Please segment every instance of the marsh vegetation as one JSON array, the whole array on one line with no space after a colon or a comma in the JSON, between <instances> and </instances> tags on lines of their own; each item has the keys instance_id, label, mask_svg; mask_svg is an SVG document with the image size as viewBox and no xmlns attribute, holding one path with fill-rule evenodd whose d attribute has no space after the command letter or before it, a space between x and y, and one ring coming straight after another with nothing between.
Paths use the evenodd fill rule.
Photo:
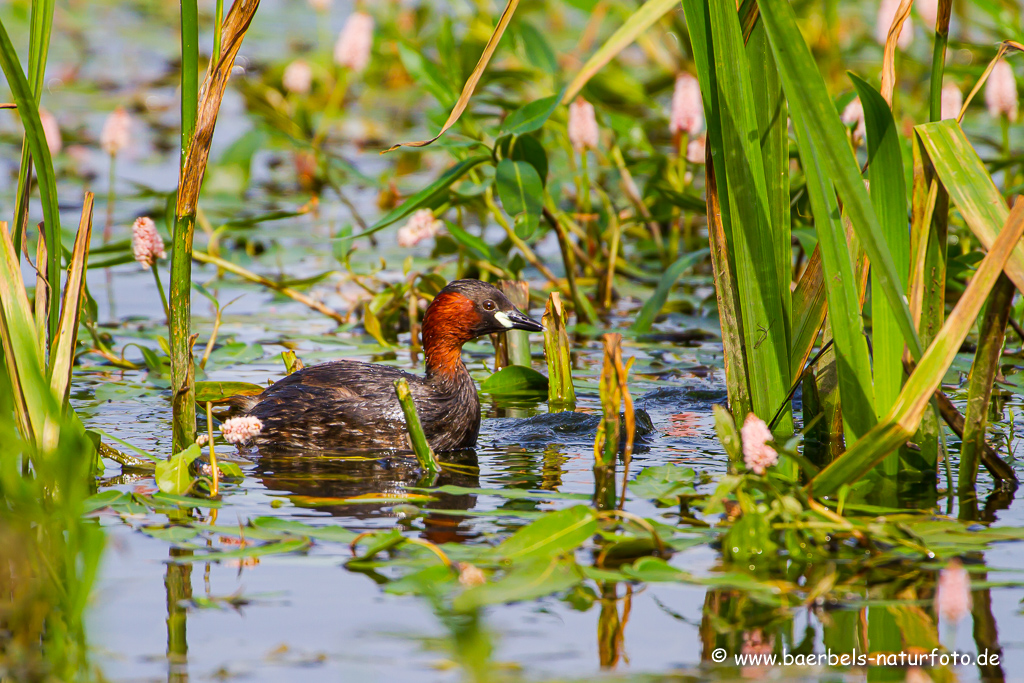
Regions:
<instances>
[{"instance_id":1,"label":"marsh vegetation","mask_svg":"<svg viewBox=\"0 0 1024 683\"><path fill-rule=\"evenodd\" d=\"M1015 74L1021 74L1023 10L1016 2L603 0L361 2L280 0L66 3L14 0L0 7L4 166L0 226L0 676L13 680L259 679L430 680L711 680L775 676L927 680L1012 679L1024 586L1016 452L1023 391L1024 161ZM513 330L466 344L463 355L479 390L484 417L476 449L434 454L408 405L409 452L255 450L226 423L229 401L316 362L350 357L421 372L423 311L449 280L491 281L546 327L542 335ZM873 659L809 669L743 665L735 655L802 655L847 652ZM969 664L881 665L880 654L969 652Z\"/></svg>"}]
</instances>

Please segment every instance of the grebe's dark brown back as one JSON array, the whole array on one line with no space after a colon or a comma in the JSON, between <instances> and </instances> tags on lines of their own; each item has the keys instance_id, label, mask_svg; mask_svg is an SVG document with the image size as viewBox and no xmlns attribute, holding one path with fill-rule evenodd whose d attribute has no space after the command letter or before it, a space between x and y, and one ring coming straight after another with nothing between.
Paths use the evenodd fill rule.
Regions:
<instances>
[{"instance_id":1,"label":"grebe's dark brown back","mask_svg":"<svg viewBox=\"0 0 1024 683\"><path fill-rule=\"evenodd\" d=\"M233 402L248 415L258 417L264 425L256 441L257 445L310 450L409 450L404 419L394 391L393 381L403 376L408 382L428 440L436 452L475 447L480 424L480 406L474 383L461 357L462 344L481 336L512 329L540 332L542 326L518 310L495 286L476 280L457 280L448 284L433 300L424 314L422 337L426 366L426 376L414 375L390 366L350 361L337 361L305 368L282 379L254 397L239 397Z\"/></svg>"}]
</instances>

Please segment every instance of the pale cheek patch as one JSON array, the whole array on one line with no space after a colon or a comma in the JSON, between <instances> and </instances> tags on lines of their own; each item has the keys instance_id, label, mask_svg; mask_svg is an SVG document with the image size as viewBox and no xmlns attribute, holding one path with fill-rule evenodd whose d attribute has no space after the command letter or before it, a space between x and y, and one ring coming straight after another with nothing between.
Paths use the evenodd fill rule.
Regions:
<instances>
[{"instance_id":1,"label":"pale cheek patch","mask_svg":"<svg viewBox=\"0 0 1024 683\"><path fill-rule=\"evenodd\" d=\"M513 328L513 322L509 318L506 313L502 312L497 312L493 316L500 324L506 328Z\"/></svg>"}]
</instances>

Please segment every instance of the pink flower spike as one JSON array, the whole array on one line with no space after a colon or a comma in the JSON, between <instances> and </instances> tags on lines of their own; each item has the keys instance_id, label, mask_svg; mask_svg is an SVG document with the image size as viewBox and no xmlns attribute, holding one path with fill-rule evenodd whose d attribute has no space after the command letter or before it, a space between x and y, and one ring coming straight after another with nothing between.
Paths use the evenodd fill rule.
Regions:
<instances>
[{"instance_id":1,"label":"pink flower spike","mask_svg":"<svg viewBox=\"0 0 1024 683\"><path fill-rule=\"evenodd\" d=\"M573 147L576 151L581 153L588 149L597 149L599 141L599 130L593 105L588 102L580 96L574 102L569 105L568 128L568 136Z\"/></svg>"},{"instance_id":2,"label":"pink flower spike","mask_svg":"<svg viewBox=\"0 0 1024 683\"><path fill-rule=\"evenodd\" d=\"M940 119L943 120L957 118L963 105L963 95L959 87L952 83L949 83L943 86L940 95Z\"/></svg>"},{"instance_id":3,"label":"pink flower spike","mask_svg":"<svg viewBox=\"0 0 1024 683\"><path fill-rule=\"evenodd\" d=\"M338 37L334 50L334 58L337 65L359 73L365 69L370 60L373 39L374 21L370 15L358 11L352 13L346 21Z\"/></svg>"},{"instance_id":4,"label":"pink flower spike","mask_svg":"<svg viewBox=\"0 0 1024 683\"><path fill-rule=\"evenodd\" d=\"M942 620L956 624L970 613L972 606L971 586L970 577L959 559L954 558L948 565L939 572L934 601L935 612Z\"/></svg>"},{"instance_id":5,"label":"pink flower spike","mask_svg":"<svg viewBox=\"0 0 1024 683\"><path fill-rule=\"evenodd\" d=\"M841 116L841 120L848 128L854 125L853 136L854 145L858 145L864 140L866 131L864 113L862 104L859 97L851 101L846 107Z\"/></svg>"},{"instance_id":6,"label":"pink flower spike","mask_svg":"<svg viewBox=\"0 0 1024 683\"><path fill-rule=\"evenodd\" d=\"M308 63L301 59L293 61L286 66L282 76L282 84L285 90L292 93L299 94L306 94L310 91L312 83L312 71Z\"/></svg>"},{"instance_id":7,"label":"pink flower spike","mask_svg":"<svg viewBox=\"0 0 1024 683\"><path fill-rule=\"evenodd\" d=\"M436 219L431 209L420 209L412 214L406 224L398 230L397 237L398 245L406 248L411 247L426 239L435 236L443 225L443 221Z\"/></svg>"},{"instance_id":8,"label":"pink flower spike","mask_svg":"<svg viewBox=\"0 0 1024 683\"><path fill-rule=\"evenodd\" d=\"M697 79L688 73L679 73L676 79L672 100L670 122L670 131L673 135L684 133L690 136L696 135L703 126L703 109L699 83Z\"/></svg>"},{"instance_id":9,"label":"pink flower spike","mask_svg":"<svg viewBox=\"0 0 1024 683\"><path fill-rule=\"evenodd\" d=\"M934 30L937 22L938 0L915 0L914 4L914 8L925 24L927 29L930 31Z\"/></svg>"},{"instance_id":10,"label":"pink flower spike","mask_svg":"<svg viewBox=\"0 0 1024 683\"><path fill-rule=\"evenodd\" d=\"M149 269L158 259L166 257L164 243L156 228L154 221L148 217L138 217L133 225L132 243L134 258L145 269Z\"/></svg>"},{"instance_id":11,"label":"pink flower spike","mask_svg":"<svg viewBox=\"0 0 1024 683\"><path fill-rule=\"evenodd\" d=\"M260 434L263 427L262 421L253 416L241 416L228 419L221 425L220 430L226 441L233 444L241 444Z\"/></svg>"},{"instance_id":12,"label":"pink flower spike","mask_svg":"<svg viewBox=\"0 0 1024 683\"><path fill-rule=\"evenodd\" d=\"M100 145L107 154L114 156L127 147L130 143L131 117L123 107L117 107L106 119L100 135Z\"/></svg>"},{"instance_id":13,"label":"pink flower spike","mask_svg":"<svg viewBox=\"0 0 1024 683\"><path fill-rule=\"evenodd\" d=\"M320 12L326 12L330 8L331 0L308 0L309 4L315 11Z\"/></svg>"},{"instance_id":14,"label":"pink flower spike","mask_svg":"<svg viewBox=\"0 0 1024 683\"><path fill-rule=\"evenodd\" d=\"M41 108L38 111L47 146L52 157L59 153L62 149L62 138L59 126L55 116L45 109Z\"/></svg>"},{"instance_id":15,"label":"pink flower spike","mask_svg":"<svg viewBox=\"0 0 1024 683\"><path fill-rule=\"evenodd\" d=\"M1013 69L1007 61L1000 59L995 65L986 83L985 100L990 114L994 119L1004 115L1012 122L1016 120L1018 112L1018 93Z\"/></svg>"},{"instance_id":16,"label":"pink flower spike","mask_svg":"<svg viewBox=\"0 0 1024 683\"><path fill-rule=\"evenodd\" d=\"M888 34L900 5L900 0L881 0L879 5L876 23L876 40L880 45L884 46L887 40ZM902 26L897 41L897 47L904 51L908 49L913 40L913 26L909 16Z\"/></svg>"},{"instance_id":17,"label":"pink flower spike","mask_svg":"<svg viewBox=\"0 0 1024 683\"><path fill-rule=\"evenodd\" d=\"M778 461L778 453L770 446L766 444L774 438L766 423L751 411L747 416L741 430L741 439L745 465L758 475L764 475L767 468L775 465Z\"/></svg>"},{"instance_id":18,"label":"pink flower spike","mask_svg":"<svg viewBox=\"0 0 1024 683\"><path fill-rule=\"evenodd\" d=\"M692 139L688 142L686 152L686 158L689 163L697 165L705 164L706 158L706 138L704 135Z\"/></svg>"}]
</instances>

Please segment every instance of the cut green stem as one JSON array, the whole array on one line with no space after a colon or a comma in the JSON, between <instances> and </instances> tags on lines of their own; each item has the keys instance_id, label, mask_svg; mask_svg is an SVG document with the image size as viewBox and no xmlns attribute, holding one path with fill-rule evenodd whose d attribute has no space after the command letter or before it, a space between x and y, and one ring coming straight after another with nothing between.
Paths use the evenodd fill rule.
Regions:
<instances>
[{"instance_id":1,"label":"cut green stem","mask_svg":"<svg viewBox=\"0 0 1024 683\"><path fill-rule=\"evenodd\" d=\"M420 465L432 475L439 473L441 468L436 456L428 442L418 415L415 405L407 380L402 378L394 381L396 395L404 414L411 447Z\"/></svg>"}]
</instances>

